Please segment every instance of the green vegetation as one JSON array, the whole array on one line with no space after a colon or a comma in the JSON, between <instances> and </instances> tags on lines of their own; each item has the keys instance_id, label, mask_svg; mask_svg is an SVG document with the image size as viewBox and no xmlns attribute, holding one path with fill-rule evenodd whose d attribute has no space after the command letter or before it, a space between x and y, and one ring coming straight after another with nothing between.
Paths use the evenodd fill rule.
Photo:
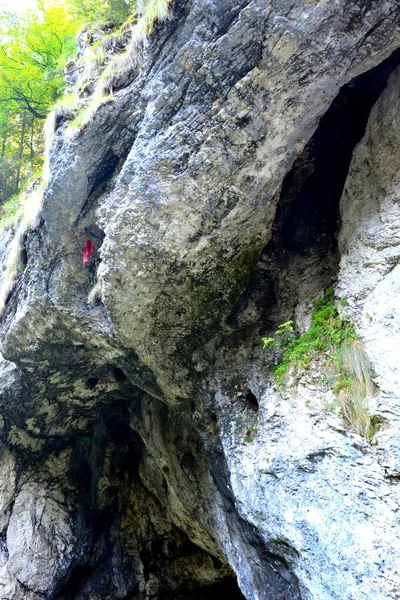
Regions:
<instances>
[{"instance_id":1,"label":"green vegetation","mask_svg":"<svg viewBox=\"0 0 400 600\"><path fill-rule=\"evenodd\" d=\"M40 174L45 158L45 142L43 134L43 122L54 108L55 113L76 121L70 130L78 132L88 124L99 106L112 100L112 91L116 80L120 79L127 69L137 68L141 58L135 56L157 20L161 20L167 15L170 3L166 0L141 0L141 17L137 18L138 0L38 0L37 9L18 12L0 11L0 206L19 193L31 181ZM76 53L76 41L79 32L87 37L88 51L83 59L84 70L73 93L60 100L65 87L64 76L64 66L70 62ZM96 42L91 30L101 29L113 31ZM94 94L85 89L88 84L95 87ZM94 82L96 78L101 78L95 86ZM126 21L125 25L118 29Z\"/></svg>"},{"instance_id":2,"label":"green vegetation","mask_svg":"<svg viewBox=\"0 0 400 600\"><path fill-rule=\"evenodd\" d=\"M24 246L24 240L27 233L33 230L37 227L42 203L43 193L43 184L37 184L29 193L18 198L18 207L14 207L11 218L5 223L14 228L14 236L9 246L3 283L0 290L0 318L4 317L3 316L8 296L14 288L18 275L23 269L22 253ZM6 204L11 212L11 205L15 200Z\"/></svg>"},{"instance_id":3,"label":"green vegetation","mask_svg":"<svg viewBox=\"0 0 400 600\"><path fill-rule=\"evenodd\" d=\"M350 322L341 318L334 304L333 289L328 287L323 298L314 303L311 323L311 327L298 338L293 334L293 321L288 321L279 327L276 333L280 345L284 350L281 364L275 369L275 374L281 377L287 373L289 366L298 366L305 367L315 358L324 354L332 360L342 346L356 339L354 327Z\"/></svg>"},{"instance_id":4,"label":"green vegetation","mask_svg":"<svg viewBox=\"0 0 400 600\"><path fill-rule=\"evenodd\" d=\"M0 225L2 228L7 227L16 220L19 214L21 207L21 197L18 193L17 195L13 196L6 202L0 207Z\"/></svg>"},{"instance_id":5,"label":"green vegetation","mask_svg":"<svg viewBox=\"0 0 400 600\"><path fill-rule=\"evenodd\" d=\"M123 23L136 8L136 2L132 0L68 0L64 3L67 5L69 14L73 14L79 24L88 23L91 25L101 25L107 22L111 22L116 25Z\"/></svg>"},{"instance_id":6,"label":"green vegetation","mask_svg":"<svg viewBox=\"0 0 400 600\"><path fill-rule=\"evenodd\" d=\"M0 13L0 205L19 192L26 182L42 166L43 144L41 134L42 124L53 102L62 91L63 85L61 64L70 52L70 44L74 39L72 35L72 22L61 8L59 12L54 7L47 10L30 11L19 16L9 13Z\"/></svg>"},{"instance_id":7,"label":"green vegetation","mask_svg":"<svg viewBox=\"0 0 400 600\"><path fill-rule=\"evenodd\" d=\"M139 17L134 13L131 18L122 28L105 37L92 47L92 51L87 54L82 75L78 83L78 87L82 92L91 82L96 81L93 92L88 101L83 103L80 111L70 124L68 128L69 135L73 137L80 133L93 118L99 107L105 103L113 101L113 92L120 87L122 81L132 78L138 71L143 58L143 49L146 38L152 33L156 22L160 22L166 18L171 7L171 0L143 0L143 9ZM115 49L120 49L116 53Z\"/></svg>"},{"instance_id":8,"label":"green vegetation","mask_svg":"<svg viewBox=\"0 0 400 600\"><path fill-rule=\"evenodd\" d=\"M350 322L340 316L334 303L334 293L332 288L328 288L323 298L314 303L310 328L297 338L293 328L293 321L288 321L279 326L274 337L266 337L262 339L264 348L279 347L282 351L282 359L273 372L279 385L284 385L289 371L308 367L312 361L318 360L327 374L323 381L330 385L335 394L343 416L352 428L358 433L370 440L381 424L377 418L369 414L367 398L375 394L375 386L372 382L370 364L361 344L356 338L354 327Z\"/></svg>"}]
</instances>

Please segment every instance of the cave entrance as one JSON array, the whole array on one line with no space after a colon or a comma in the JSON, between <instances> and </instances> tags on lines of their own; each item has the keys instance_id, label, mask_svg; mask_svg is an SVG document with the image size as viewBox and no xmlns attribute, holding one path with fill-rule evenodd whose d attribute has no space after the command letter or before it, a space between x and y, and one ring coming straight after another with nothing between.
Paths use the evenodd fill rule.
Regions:
<instances>
[{"instance_id":1,"label":"cave entrance","mask_svg":"<svg viewBox=\"0 0 400 600\"><path fill-rule=\"evenodd\" d=\"M88 431L72 440L72 477L79 494L77 505L77 539L81 549L76 560L52 598L59 600L78 600L116 598L128 600L218 600L222 597L228 597L232 600L244 600L234 573L229 565L194 543L185 531L175 524L168 513L168 484L162 469L158 468L141 435L132 425L132 412L142 421L147 399L137 388L127 386L126 391L130 398L122 397L103 406L97 423ZM190 446L194 454L177 452L182 457L181 468L189 473L196 473L196 443ZM154 427L160 427L167 415L168 408L159 400L160 421L153 420ZM113 374L124 383L126 379L121 369L114 367ZM98 384L97 378L86 379L86 386L93 390Z\"/></svg>"},{"instance_id":2,"label":"cave entrance","mask_svg":"<svg viewBox=\"0 0 400 600\"><path fill-rule=\"evenodd\" d=\"M385 88L390 75L400 63L400 48L379 65L355 78L341 88L337 96L321 119L314 134L284 179L278 203L270 241L262 251L256 268L246 290L238 300L226 322L237 331L253 326L255 318L264 323L263 332L273 332L279 324L293 317L294 312L306 312L305 307L325 288L334 282L340 258L337 246L337 238L340 227L340 217L339 206L354 149L364 135L371 109Z\"/></svg>"},{"instance_id":3,"label":"cave entrance","mask_svg":"<svg viewBox=\"0 0 400 600\"><path fill-rule=\"evenodd\" d=\"M320 121L318 128L284 180L275 220L273 244L287 251L303 254L312 248L318 248L324 253L336 251L336 239L339 226L339 205L354 149L364 135L371 109L385 88L390 75L400 63L400 48L377 67L357 77L341 88L340 92Z\"/></svg>"},{"instance_id":4,"label":"cave entrance","mask_svg":"<svg viewBox=\"0 0 400 600\"><path fill-rule=\"evenodd\" d=\"M241 592L236 580L234 577L229 577L215 584L195 590L181 593L172 592L161 596L159 600L219 600L222 598L229 598L229 600L245 600L245 596Z\"/></svg>"}]
</instances>

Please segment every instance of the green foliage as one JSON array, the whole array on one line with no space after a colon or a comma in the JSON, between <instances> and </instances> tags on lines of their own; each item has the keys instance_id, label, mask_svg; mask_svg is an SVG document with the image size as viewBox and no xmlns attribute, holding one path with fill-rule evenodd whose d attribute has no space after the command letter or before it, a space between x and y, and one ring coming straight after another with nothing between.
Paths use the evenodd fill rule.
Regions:
<instances>
[{"instance_id":1,"label":"green foliage","mask_svg":"<svg viewBox=\"0 0 400 600\"><path fill-rule=\"evenodd\" d=\"M6 202L1 206L0 211L0 227L6 227L17 219L21 210L21 198L18 194L13 196Z\"/></svg>"},{"instance_id":2,"label":"green foliage","mask_svg":"<svg viewBox=\"0 0 400 600\"><path fill-rule=\"evenodd\" d=\"M7 249L8 251L5 267L4 277L2 286L0 290L0 318L2 318L4 313L8 296L14 287L21 271L21 264L23 266L22 255L26 233L37 228L43 197L43 182L37 182L26 195L21 195L15 202L18 207L15 212L14 219L10 219L9 225L14 228L14 235Z\"/></svg>"},{"instance_id":3,"label":"green foliage","mask_svg":"<svg viewBox=\"0 0 400 600\"><path fill-rule=\"evenodd\" d=\"M276 346L276 342L274 338L272 337L263 337L262 340L264 349L273 348Z\"/></svg>"},{"instance_id":4,"label":"green foliage","mask_svg":"<svg viewBox=\"0 0 400 600\"><path fill-rule=\"evenodd\" d=\"M283 347L284 351L280 365L276 368L275 373L281 377L286 374L289 366L299 366L306 367L311 360L323 354L333 357L338 348L347 341L355 339L356 335L353 325L348 321L341 318L333 302L333 289L328 287L323 298L314 302L312 316L311 327L297 339L292 330L288 330L286 322L277 329L284 327L285 334Z\"/></svg>"},{"instance_id":5,"label":"green foliage","mask_svg":"<svg viewBox=\"0 0 400 600\"><path fill-rule=\"evenodd\" d=\"M38 0L36 9L17 13L0 11L0 206L22 190L36 171L46 165L44 154L43 122L52 109L57 116L73 121L68 132L73 136L79 133L92 119L100 106L113 100L112 92L130 71L135 72L139 67L144 41L154 28L154 24L167 16L171 3L167 0L78 0ZM95 29L105 25L114 27L112 33L95 42L82 59L84 70L74 92L60 102L65 85L63 68L76 54L76 39L79 31L87 34L89 46L93 37L89 28ZM86 86L93 87L94 80L98 81L93 94L88 98ZM47 147L51 139L51 127L49 123L46 135ZM115 27L125 22L118 32Z\"/></svg>"},{"instance_id":6,"label":"green foliage","mask_svg":"<svg viewBox=\"0 0 400 600\"><path fill-rule=\"evenodd\" d=\"M64 87L62 68L74 49L77 24L64 6L60 3L46 6L42 5L37 11L29 11L17 17L8 13L3 14L0 21L0 28L2 43L0 79L0 103L6 104L10 113L25 111L29 112L31 117L38 119L44 119L51 105L62 92Z\"/></svg>"},{"instance_id":7,"label":"green foliage","mask_svg":"<svg viewBox=\"0 0 400 600\"><path fill-rule=\"evenodd\" d=\"M129 16L136 8L136 0L72 0L69 4L69 10L81 24L84 22L92 25L101 25L107 22L111 22L117 26L127 20Z\"/></svg>"},{"instance_id":8,"label":"green foliage","mask_svg":"<svg viewBox=\"0 0 400 600\"><path fill-rule=\"evenodd\" d=\"M43 162L43 147L42 128L43 122L54 101L63 91L64 83L62 70L65 61L75 50L75 36L78 25L67 11L65 4L56 1L38 5L38 10L16 14L4 12L0 13L0 204L4 204L10 198L19 192L41 167Z\"/></svg>"},{"instance_id":9,"label":"green foliage","mask_svg":"<svg viewBox=\"0 0 400 600\"><path fill-rule=\"evenodd\" d=\"M275 333L279 340L279 345L283 348L288 348L295 339L294 329L293 324L293 320L290 320L280 325Z\"/></svg>"},{"instance_id":10,"label":"green foliage","mask_svg":"<svg viewBox=\"0 0 400 600\"><path fill-rule=\"evenodd\" d=\"M262 338L263 346L264 349L277 347L278 346L282 348L287 348L295 339L293 324L293 320L290 320L282 324L281 324L275 332L276 339L272 337L266 337Z\"/></svg>"},{"instance_id":11,"label":"green foliage","mask_svg":"<svg viewBox=\"0 0 400 600\"><path fill-rule=\"evenodd\" d=\"M323 298L314 303L310 328L300 336L296 337L293 330L293 321L288 321L279 326L275 334L276 338L263 338L264 348L280 347L283 352L281 362L273 371L278 384L284 385L289 370L308 367L311 361L317 359L324 365L328 374L322 378L322 383L329 384L336 396L335 407L339 403L342 414L353 430L370 440L380 426L380 420L369 413L367 398L375 394L375 387L372 381L370 364L361 344L356 338L354 327L350 322L340 316L334 303L334 293L332 288L327 288Z\"/></svg>"},{"instance_id":12,"label":"green foliage","mask_svg":"<svg viewBox=\"0 0 400 600\"><path fill-rule=\"evenodd\" d=\"M85 24L96 27L110 21L115 25L122 23L128 16L135 13L137 0L38 0L36 9L17 12L0 11L0 205L22 190L37 170L43 166L44 158L43 121L63 92L65 85L63 73L64 65L75 55L77 34ZM90 121L90 115L85 115L85 122Z\"/></svg>"}]
</instances>

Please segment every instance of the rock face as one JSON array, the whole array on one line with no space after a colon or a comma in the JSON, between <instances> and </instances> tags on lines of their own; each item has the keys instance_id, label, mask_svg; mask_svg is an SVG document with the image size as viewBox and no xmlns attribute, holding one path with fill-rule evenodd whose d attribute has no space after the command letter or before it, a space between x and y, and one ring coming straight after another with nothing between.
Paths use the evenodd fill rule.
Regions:
<instances>
[{"instance_id":1,"label":"rock face","mask_svg":"<svg viewBox=\"0 0 400 600\"><path fill-rule=\"evenodd\" d=\"M399 321L398 289L400 86L400 10L397 1L338 0L202 1L176 0L167 21L158 25L150 38L139 73L125 77L113 100L100 106L90 123L71 138L67 123L57 123L50 155L50 174L38 227L24 237L26 264L8 301L2 325L0 499L0 596L1 600L177 599L198 600L226 595L253 600L394 600L399 598L400 530L398 514L400 463L398 335ZM373 411L386 422L371 444L349 430L340 417L322 409L329 394L317 369L306 374L284 393L275 388L270 372L276 356L261 349L260 338L293 317L300 332L309 325L312 302L332 282L365 347L380 391ZM103 231L87 267L82 266L85 226ZM5 231L0 254L6 262L11 233Z\"/></svg>"}]
</instances>

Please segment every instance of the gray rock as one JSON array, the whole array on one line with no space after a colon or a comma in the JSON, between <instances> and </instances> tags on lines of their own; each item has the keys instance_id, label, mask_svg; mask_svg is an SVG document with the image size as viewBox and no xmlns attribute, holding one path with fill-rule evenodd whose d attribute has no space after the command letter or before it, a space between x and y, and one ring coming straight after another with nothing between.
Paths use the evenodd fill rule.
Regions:
<instances>
[{"instance_id":1,"label":"gray rock","mask_svg":"<svg viewBox=\"0 0 400 600\"><path fill-rule=\"evenodd\" d=\"M382 454L381 463L390 475L398 474L398 459L400 424L399 397L400 389L400 374L398 356L400 340L400 308L399 299L400 271L397 264L400 257L399 244L399 214L400 166L399 155L396 151L400 138L399 104L400 100L400 69L396 70L391 77L386 89L372 110L365 136L355 151L341 204L342 229L339 237L342 255L340 267L338 293L348 300L345 309L357 323L359 334L364 343L376 375L375 380L381 391L376 412L384 418L389 428L378 436Z\"/></svg>"},{"instance_id":2,"label":"gray rock","mask_svg":"<svg viewBox=\"0 0 400 600\"><path fill-rule=\"evenodd\" d=\"M280 194L285 176L300 159L302 174L314 172L308 142L342 86L380 63L400 45L398 2L295 1L177 1L170 19L154 29L139 72L122 73L121 87L82 130L72 133L65 121L56 129L49 158L50 175L38 224L23 240L27 261L8 300L0 334L4 359L0 364L0 435L5 448L0 461L0 524L7 531L0 544L0 593L4 599L61 600L179 598L202 600L212 594L241 595L251 600L349 600L396 599L399 582L398 462L395 417L373 446L349 431L339 415L326 415L323 404L333 396L321 385L321 372L304 373L296 389L282 395L270 384L270 366L279 359L277 351L262 352L260 336L291 317L302 330L308 326L312 302L331 281L338 256L324 245L297 253L276 245L279 218L293 194ZM366 136L355 152L342 202L341 263L338 288L365 342L383 393L377 409L396 415L397 381L395 358L383 359L389 322L395 321L396 270L387 268L396 258L395 196L397 171L386 158L392 155L397 78L395 74L371 115ZM81 264L86 227L104 231L86 268ZM372 197L364 168L368 151L377 162L372 166L378 199ZM377 328L364 326L362 311L369 301L377 314ZM373 269L362 256L373 239ZM0 258L5 261L11 233L0 244ZM389 221L387 234L378 224Z\"/></svg>"},{"instance_id":3,"label":"gray rock","mask_svg":"<svg viewBox=\"0 0 400 600\"><path fill-rule=\"evenodd\" d=\"M47 594L53 590L68 570L71 564L73 548L73 537L68 512L63 505L63 500L59 493L55 493L34 483L26 483L16 497L10 521L7 531L7 545L9 553L9 571L26 588L38 594Z\"/></svg>"}]
</instances>

